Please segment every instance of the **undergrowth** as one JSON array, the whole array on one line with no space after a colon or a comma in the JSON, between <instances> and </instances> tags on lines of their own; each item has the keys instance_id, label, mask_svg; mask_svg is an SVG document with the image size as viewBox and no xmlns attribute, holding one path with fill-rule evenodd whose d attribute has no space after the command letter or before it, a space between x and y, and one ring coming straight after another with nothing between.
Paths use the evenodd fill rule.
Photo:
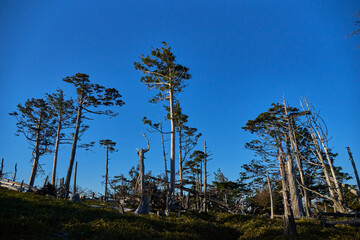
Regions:
<instances>
[{"instance_id":1,"label":"undergrowth","mask_svg":"<svg viewBox=\"0 0 360 240\"><path fill-rule=\"evenodd\" d=\"M132 213L120 214L115 210L102 208L92 208L85 205L99 205L98 202L87 201L81 204L68 201L36 195L32 193L20 193L0 188L0 239L7 239L126 239L218 239L285 239L283 235L282 219L276 219L220 213L204 213L188 212L180 216L160 217L155 215L137 216ZM315 220L297 220L297 230L300 236L292 239L342 239L360 239L360 234L357 228L348 226L337 226L333 228L322 228L320 222Z\"/></svg>"}]
</instances>

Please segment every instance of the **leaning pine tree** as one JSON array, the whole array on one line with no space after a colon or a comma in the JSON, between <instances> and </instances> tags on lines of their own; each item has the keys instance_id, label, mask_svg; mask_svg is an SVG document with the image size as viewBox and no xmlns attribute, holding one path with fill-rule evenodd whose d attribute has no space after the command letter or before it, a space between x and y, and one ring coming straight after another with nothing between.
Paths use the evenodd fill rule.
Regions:
<instances>
[{"instance_id":1,"label":"leaning pine tree","mask_svg":"<svg viewBox=\"0 0 360 240\"><path fill-rule=\"evenodd\" d=\"M34 147L32 152L33 156L33 162L29 185L33 187L35 180L36 176L39 165L39 160L40 156L50 151L50 147L53 145L54 129L53 125L51 123L52 116L52 112L48 104L45 100L41 99L35 99L33 98L26 101L24 105L19 104L17 107L19 111L15 111L9 114L17 119L17 134L23 134L29 143Z\"/></svg>"},{"instance_id":2,"label":"leaning pine tree","mask_svg":"<svg viewBox=\"0 0 360 240\"><path fill-rule=\"evenodd\" d=\"M121 99L120 100L121 96L117 90L113 88L106 88L100 85L91 83L87 74L77 73L76 75L69 77L64 78L63 81L72 84L76 88L77 96L77 113L75 129L73 136L72 146L70 160L65 182L65 197L68 197L69 192L69 188L71 177L79 135L81 127L82 120L85 119L87 114L92 114L112 116L116 116L117 114L110 110L99 110L98 108L102 106L107 106L107 107L115 105L120 106L124 105L124 103Z\"/></svg>"},{"instance_id":3,"label":"leaning pine tree","mask_svg":"<svg viewBox=\"0 0 360 240\"><path fill-rule=\"evenodd\" d=\"M164 100L169 101L169 107L171 127L171 136L170 159L170 178L169 199L168 206L173 199L175 184L175 122L174 113L175 95L183 90L185 86L185 81L191 78L188 68L177 63L176 64L175 55L171 52L171 48L163 41L163 47L160 49L157 48L152 50L150 56L140 55L141 62L134 62L135 69L140 70L144 75L141 79L148 87L150 89L155 89L159 92L149 101L152 103L157 103Z\"/></svg>"}]
</instances>

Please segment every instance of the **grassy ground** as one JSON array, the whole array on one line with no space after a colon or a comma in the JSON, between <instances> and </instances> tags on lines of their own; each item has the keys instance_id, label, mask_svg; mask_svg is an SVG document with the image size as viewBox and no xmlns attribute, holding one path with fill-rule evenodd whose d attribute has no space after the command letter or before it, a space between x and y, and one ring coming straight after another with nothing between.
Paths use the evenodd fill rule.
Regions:
<instances>
[{"instance_id":1,"label":"grassy ground","mask_svg":"<svg viewBox=\"0 0 360 240\"><path fill-rule=\"evenodd\" d=\"M209 214L189 213L180 217L159 217L154 215L144 216L137 216L130 214L120 215L117 211L109 209L89 208L82 204L78 204L63 200L52 199L30 193L20 193L3 189L0 189L0 239L123 239L219 239L223 240L230 239L285 239L282 235L282 221L278 219L271 220L266 218L224 214ZM294 239L305 239L309 240L316 239L360 239L360 233L356 227L338 226L334 228L322 228L320 222L315 220L298 220L297 229L300 236Z\"/></svg>"}]
</instances>

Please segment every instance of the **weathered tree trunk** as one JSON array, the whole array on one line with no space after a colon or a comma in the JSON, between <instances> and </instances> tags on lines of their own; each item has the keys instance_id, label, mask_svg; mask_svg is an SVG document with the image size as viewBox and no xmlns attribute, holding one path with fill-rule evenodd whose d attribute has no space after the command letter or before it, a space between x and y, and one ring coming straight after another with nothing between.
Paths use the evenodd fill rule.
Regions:
<instances>
[{"instance_id":1,"label":"weathered tree trunk","mask_svg":"<svg viewBox=\"0 0 360 240\"><path fill-rule=\"evenodd\" d=\"M106 150L106 168L105 181L105 185L104 200L107 201L108 199L108 187L107 189L108 183L108 154L109 148L107 145Z\"/></svg>"},{"instance_id":2,"label":"weathered tree trunk","mask_svg":"<svg viewBox=\"0 0 360 240\"><path fill-rule=\"evenodd\" d=\"M317 158L321 164L322 168L325 178L327 186L328 186L330 197L336 199L335 193L334 193L332 185L330 179L328 171L326 167L326 165L319 147L318 142L314 135L313 131L311 129L310 134L312 138L313 144L314 144L317 157Z\"/></svg>"},{"instance_id":3,"label":"weathered tree trunk","mask_svg":"<svg viewBox=\"0 0 360 240\"><path fill-rule=\"evenodd\" d=\"M162 131L162 123L160 123L160 129L162 144L162 149L164 162L165 178L167 186L167 188L169 187L168 178L167 162L165 148L164 138L163 134L164 134Z\"/></svg>"},{"instance_id":4,"label":"weathered tree trunk","mask_svg":"<svg viewBox=\"0 0 360 240\"><path fill-rule=\"evenodd\" d=\"M289 116L288 113L285 98L283 100L284 109L286 117L288 132L289 133L285 135L286 155L287 161L288 177L291 199L293 210L294 216L297 217L303 217L304 215L303 207L299 191L298 185L296 179L296 175L294 167L293 158L291 150L292 145L295 151L295 157L297 154L294 144L296 144L294 137L292 121ZM299 160L299 164L300 163L300 159L295 160Z\"/></svg>"},{"instance_id":5,"label":"weathered tree trunk","mask_svg":"<svg viewBox=\"0 0 360 240\"><path fill-rule=\"evenodd\" d=\"M321 128L317 123L314 116L312 114L310 120L310 121L312 124L312 130L313 128L316 135L316 138L313 133L312 136L313 134L312 138L315 139L317 145L317 140L319 141L321 145L324 150L325 155L327 159L334 182L335 186L336 194L337 192L338 198L337 198L342 206L344 203L344 198L338 181L335 172L331 159L329 155L327 147L325 143L327 140L325 135L325 140L323 137L321 133ZM307 109L310 113L310 108L307 102L306 104Z\"/></svg>"},{"instance_id":6,"label":"weathered tree trunk","mask_svg":"<svg viewBox=\"0 0 360 240\"><path fill-rule=\"evenodd\" d=\"M139 187L139 191L141 196L140 203L138 207L135 212L135 214L148 214L150 210L149 207L150 200L149 197L145 196L145 183L144 179L145 175L145 168L144 163L145 153L149 151L150 147L149 142L145 135L146 134L143 134L146 139L148 144L148 148L146 149L139 149L137 153L139 157L139 178L140 182Z\"/></svg>"},{"instance_id":7,"label":"weathered tree trunk","mask_svg":"<svg viewBox=\"0 0 360 240\"><path fill-rule=\"evenodd\" d=\"M273 196L272 191L271 184L269 176L268 171L266 171L267 179L268 186L270 198L271 212L270 216L272 220L274 217L274 209Z\"/></svg>"},{"instance_id":8,"label":"weathered tree trunk","mask_svg":"<svg viewBox=\"0 0 360 240\"><path fill-rule=\"evenodd\" d=\"M13 180L11 181L15 182L16 178L17 170L17 162L15 165L14 175L13 176Z\"/></svg>"},{"instance_id":9,"label":"weathered tree trunk","mask_svg":"<svg viewBox=\"0 0 360 240\"><path fill-rule=\"evenodd\" d=\"M327 147L326 147L324 142L322 138L320 138L320 141L323 147L326 157L328 161L329 165L331 171L335 186L339 199L339 200L343 205L344 201L344 198L338 181L337 178L334 168L334 167L330 158Z\"/></svg>"},{"instance_id":10,"label":"weathered tree trunk","mask_svg":"<svg viewBox=\"0 0 360 240\"><path fill-rule=\"evenodd\" d=\"M73 195L75 195L77 191L76 186L77 171L77 160L75 163L74 174L73 189Z\"/></svg>"},{"instance_id":11,"label":"weathered tree trunk","mask_svg":"<svg viewBox=\"0 0 360 240\"><path fill-rule=\"evenodd\" d=\"M40 144L40 128L42 124L42 117L40 116L38 125L37 126L36 141L34 151L35 152L33 166L32 165L32 170L30 178L29 183L28 185L33 186L34 184L35 179L37 171L38 166L38 162L40 155L40 150L39 152Z\"/></svg>"},{"instance_id":12,"label":"weathered tree trunk","mask_svg":"<svg viewBox=\"0 0 360 240\"><path fill-rule=\"evenodd\" d=\"M303 217L304 215L302 203L300 196L298 187L296 179L296 174L294 169L293 160L291 153L290 144L287 138L287 136L285 136L286 146L287 149L286 154L287 161L286 162L287 174L287 178L289 186L289 190L291 198L292 207L293 209L293 213L295 217Z\"/></svg>"},{"instance_id":13,"label":"weathered tree trunk","mask_svg":"<svg viewBox=\"0 0 360 240\"><path fill-rule=\"evenodd\" d=\"M43 189L47 184L48 180L48 176L46 176L46 177L43 184Z\"/></svg>"},{"instance_id":14,"label":"weathered tree trunk","mask_svg":"<svg viewBox=\"0 0 360 240\"><path fill-rule=\"evenodd\" d=\"M296 228L296 224L294 220L292 210L289 204L287 181L284 158L283 153L280 153L278 157L279 162L281 179L282 185L282 191L284 207L284 214L283 218L284 230L284 235L287 236L296 236L297 234Z\"/></svg>"},{"instance_id":15,"label":"weathered tree trunk","mask_svg":"<svg viewBox=\"0 0 360 240\"><path fill-rule=\"evenodd\" d=\"M183 171L182 166L183 164L182 159L183 161L182 156L182 140L181 142L182 135L182 130L180 125L178 131L179 147L179 182L181 187L182 185L182 173ZM180 187L180 195L182 198L183 194L183 191Z\"/></svg>"},{"instance_id":16,"label":"weathered tree trunk","mask_svg":"<svg viewBox=\"0 0 360 240\"><path fill-rule=\"evenodd\" d=\"M196 175L196 184L195 188L196 192L199 192L201 190L199 186L200 186L200 177L198 172ZM199 196L200 195L196 194L196 210L199 210L200 208L200 201L201 201Z\"/></svg>"},{"instance_id":17,"label":"weathered tree trunk","mask_svg":"<svg viewBox=\"0 0 360 240\"><path fill-rule=\"evenodd\" d=\"M169 193L171 203L172 202L175 189L175 128L174 109L174 101L173 90L172 87L169 91L170 112L171 130L171 140L170 159L170 188Z\"/></svg>"},{"instance_id":18,"label":"weathered tree trunk","mask_svg":"<svg viewBox=\"0 0 360 240\"><path fill-rule=\"evenodd\" d=\"M302 160L300 159L300 155L295 136L294 130L292 124L290 124L289 129L290 127L289 133L291 144L298 168L299 173L300 177L301 184L304 186L306 186L305 180L303 167L302 164ZM311 210L309 197L308 192L304 187L303 189L304 201L306 213L306 216L309 217L311 216Z\"/></svg>"},{"instance_id":19,"label":"weathered tree trunk","mask_svg":"<svg viewBox=\"0 0 360 240\"><path fill-rule=\"evenodd\" d=\"M76 151L78 138L79 133L81 124L82 112L82 106L83 105L79 104L77 113L77 117L75 129L72 146L70 159L67 173L65 183L65 198L67 198L69 194L69 188L71 177L73 166L75 158ZM80 103L82 102L82 99L80 99Z\"/></svg>"},{"instance_id":20,"label":"weathered tree trunk","mask_svg":"<svg viewBox=\"0 0 360 240\"><path fill-rule=\"evenodd\" d=\"M56 140L54 152L54 158L52 174L52 185L56 186L56 170L57 166L58 150L60 142L61 123L62 119L61 118L61 113L58 120L58 124L57 131Z\"/></svg>"},{"instance_id":21,"label":"weathered tree trunk","mask_svg":"<svg viewBox=\"0 0 360 240\"><path fill-rule=\"evenodd\" d=\"M286 215L283 216L284 226L284 235L287 236L297 236L296 224L293 216L291 215L284 216Z\"/></svg>"},{"instance_id":22,"label":"weathered tree trunk","mask_svg":"<svg viewBox=\"0 0 360 240\"><path fill-rule=\"evenodd\" d=\"M203 188L203 211L206 212L207 212L207 204L206 199L207 183L207 156L206 141L204 141L204 173L203 177L204 175Z\"/></svg>"},{"instance_id":23,"label":"weathered tree trunk","mask_svg":"<svg viewBox=\"0 0 360 240\"><path fill-rule=\"evenodd\" d=\"M359 191L360 189L360 181L357 170L355 163L353 159L353 157L351 151L349 147L347 147L348 155L349 153L349 158L351 162L353 168L357 183L358 187Z\"/></svg>"}]
</instances>

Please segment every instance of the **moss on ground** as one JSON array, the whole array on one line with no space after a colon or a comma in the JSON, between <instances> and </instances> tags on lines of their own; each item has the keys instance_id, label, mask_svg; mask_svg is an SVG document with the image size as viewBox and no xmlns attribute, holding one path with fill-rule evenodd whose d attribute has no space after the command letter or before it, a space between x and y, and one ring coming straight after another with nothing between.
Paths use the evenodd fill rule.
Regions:
<instances>
[{"instance_id":1,"label":"moss on ground","mask_svg":"<svg viewBox=\"0 0 360 240\"><path fill-rule=\"evenodd\" d=\"M83 204L79 204L68 201L36 195L32 193L20 193L0 188L0 239L7 239L126 239L219 239L223 240L230 239L287 239L282 236L282 219L268 219L259 217L225 214L213 214L189 212L179 217L159 217L155 215L137 216L131 213L120 215L116 210L100 208L90 208ZM356 227L344 226L337 226L333 228L322 228L320 222L315 220L297 220L297 229L300 236L293 239L360 239L360 233ZM93 204L87 200L86 205Z\"/></svg>"}]
</instances>

